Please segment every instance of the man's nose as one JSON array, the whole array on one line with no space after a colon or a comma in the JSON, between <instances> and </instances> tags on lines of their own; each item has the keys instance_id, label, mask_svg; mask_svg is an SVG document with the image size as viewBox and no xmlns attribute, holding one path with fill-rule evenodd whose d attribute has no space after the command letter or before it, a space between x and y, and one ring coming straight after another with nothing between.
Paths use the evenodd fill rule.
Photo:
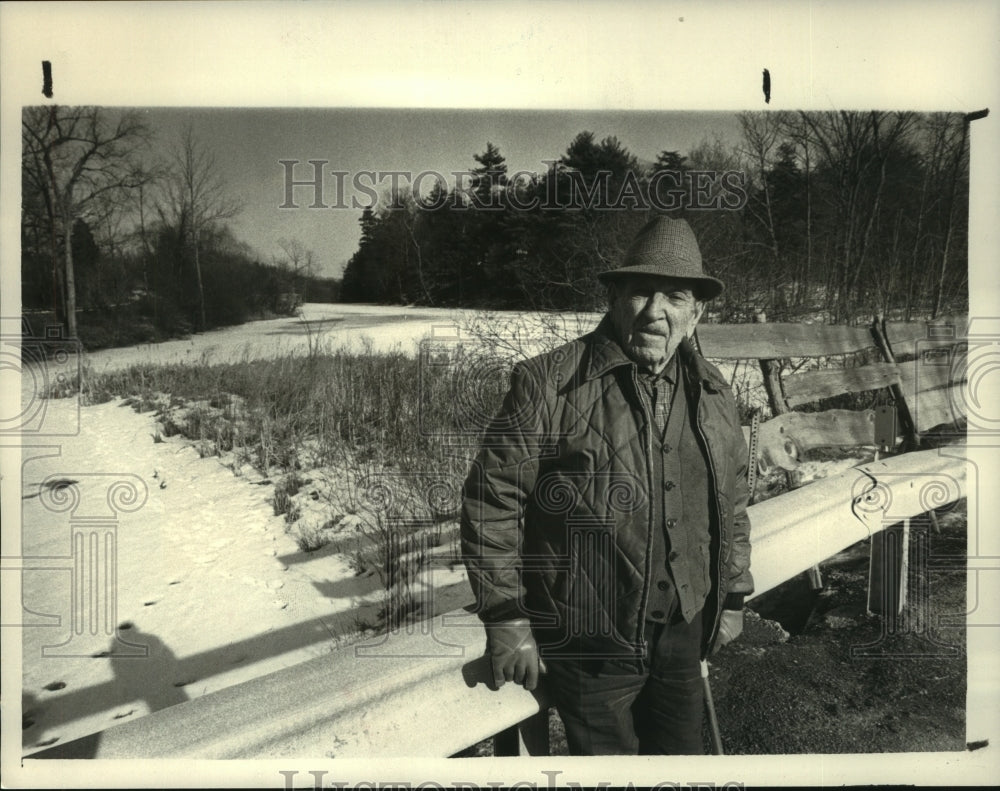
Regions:
<instances>
[{"instance_id":1,"label":"man's nose","mask_svg":"<svg viewBox=\"0 0 1000 791\"><path fill-rule=\"evenodd\" d=\"M645 317L658 319L663 318L666 314L667 296L663 293L655 290L647 299L642 312Z\"/></svg>"}]
</instances>

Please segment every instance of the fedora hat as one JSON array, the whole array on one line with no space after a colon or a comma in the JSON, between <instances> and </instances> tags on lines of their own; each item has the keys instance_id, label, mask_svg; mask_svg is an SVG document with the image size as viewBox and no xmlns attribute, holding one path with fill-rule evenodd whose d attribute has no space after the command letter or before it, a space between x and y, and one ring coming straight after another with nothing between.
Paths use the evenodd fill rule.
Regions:
<instances>
[{"instance_id":1,"label":"fedora hat","mask_svg":"<svg viewBox=\"0 0 1000 791\"><path fill-rule=\"evenodd\" d=\"M625 255L620 267L601 272L598 277L602 283L608 283L628 275L654 275L692 281L692 287L701 299L710 300L723 292L725 286L721 281L704 273L700 251L693 231L685 220L659 216L651 220L639 231Z\"/></svg>"}]
</instances>

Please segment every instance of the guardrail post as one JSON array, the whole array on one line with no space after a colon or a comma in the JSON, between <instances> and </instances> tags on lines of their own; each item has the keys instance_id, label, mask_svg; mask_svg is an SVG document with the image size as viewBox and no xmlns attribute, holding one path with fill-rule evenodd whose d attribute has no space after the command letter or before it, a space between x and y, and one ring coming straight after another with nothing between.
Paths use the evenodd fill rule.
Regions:
<instances>
[{"instance_id":1,"label":"guardrail post","mask_svg":"<svg viewBox=\"0 0 1000 791\"><path fill-rule=\"evenodd\" d=\"M958 656L959 646L943 642L931 619L930 606L931 590L929 576L936 568L931 565L930 539L931 527L919 517L910 526L909 535L899 526L878 533L888 532L904 539L907 545L906 564L900 571L899 590L905 592L910 604L904 610L901 605L908 603L904 599L894 613L891 598L896 589L887 589L879 593L875 603L884 606L887 614L881 619L880 633L872 643L850 646L852 658L882 658L897 657L904 658L938 656ZM911 640L904 643L890 640L891 635L910 634ZM887 556L883 556L885 561L892 560Z\"/></svg>"},{"instance_id":2,"label":"guardrail post","mask_svg":"<svg viewBox=\"0 0 1000 791\"><path fill-rule=\"evenodd\" d=\"M867 607L869 613L882 615L889 624L894 624L901 613L906 601L908 570L908 553L910 529L910 519L905 519L902 524L888 527L872 536L870 560L869 586Z\"/></svg>"},{"instance_id":3,"label":"guardrail post","mask_svg":"<svg viewBox=\"0 0 1000 791\"><path fill-rule=\"evenodd\" d=\"M906 518L901 525L892 525L873 535L871 541L867 610L871 614L882 615L890 627L894 628L906 602L907 591L908 554L910 521ZM891 454L896 445L898 422L896 405L887 407L877 407L874 428L874 440L876 448L876 461L883 452Z\"/></svg>"},{"instance_id":4,"label":"guardrail post","mask_svg":"<svg viewBox=\"0 0 1000 791\"><path fill-rule=\"evenodd\" d=\"M548 709L543 709L537 713L517 724L498 733L493 737L494 755L498 757L526 756L549 756Z\"/></svg>"}]
</instances>

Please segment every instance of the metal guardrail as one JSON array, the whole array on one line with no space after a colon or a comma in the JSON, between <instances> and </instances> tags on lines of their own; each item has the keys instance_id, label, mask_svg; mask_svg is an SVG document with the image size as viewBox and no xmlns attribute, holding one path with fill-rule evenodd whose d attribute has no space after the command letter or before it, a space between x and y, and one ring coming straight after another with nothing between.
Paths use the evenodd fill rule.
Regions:
<instances>
[{"instance_id":1,"label":"metal guardrail","mask_svg":"<svg viewBox=\"0 0 1000 791\"><path fill-rule=\"evenodd\" d=\"M529 753L547 749L544 693L530 693L510 682L499 690L489 688L489 669L482 655L486 637L477 619L461 609L394 633L156 712L145 717L29 756L35 758L219 758L446 756L518 725ZM865 464L749 507L753 530L753 569L757 596L855 543L906 518L946 505L967 496L965 448L953 446L934 450L913 452Z\"/></svg>"}]
</instances>

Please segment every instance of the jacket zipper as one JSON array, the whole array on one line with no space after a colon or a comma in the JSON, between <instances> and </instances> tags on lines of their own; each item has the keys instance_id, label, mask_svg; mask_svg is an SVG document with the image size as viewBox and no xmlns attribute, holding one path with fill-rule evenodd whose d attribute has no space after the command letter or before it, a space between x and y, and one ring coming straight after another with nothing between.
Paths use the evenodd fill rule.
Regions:
<instances>
[{"instance_id":1,"label":"jacket zipper","mask_svg":"<svg viewBox=\"0 0 1000 791\"><path fill-rule=\"evenodd\" d=\"M651 584L651 572L653 531L656 527L654 523L655 515L655 509L652 504L653 490L653 469L651 417L648 413L645 399L639 389L635 368L633 367L631 373L634 391L639 400L644 418L644 426L646 461L647 485L650 501L646 548L644 560L644 582L638 616L638 646L645 646L645 614L648 602L648 596Z\"/></svg>"},{"instance_id":2,"label":"jacket zipper","mask_svg":"<svg viewBox=\"0 0 1000 791\"><path fill-rule=\"evenodd\" d=\"M705 644L705 656L715 640L720 626L720 614L722 602L723 570L722 521L724 517L718 498L718 478L711 447L704 432L702 424L701 397L701 386L696 407L696 423L707 457L717 518L719 535L719 541L715 611L708 640Z\"/></svg>"}]
</instances>

